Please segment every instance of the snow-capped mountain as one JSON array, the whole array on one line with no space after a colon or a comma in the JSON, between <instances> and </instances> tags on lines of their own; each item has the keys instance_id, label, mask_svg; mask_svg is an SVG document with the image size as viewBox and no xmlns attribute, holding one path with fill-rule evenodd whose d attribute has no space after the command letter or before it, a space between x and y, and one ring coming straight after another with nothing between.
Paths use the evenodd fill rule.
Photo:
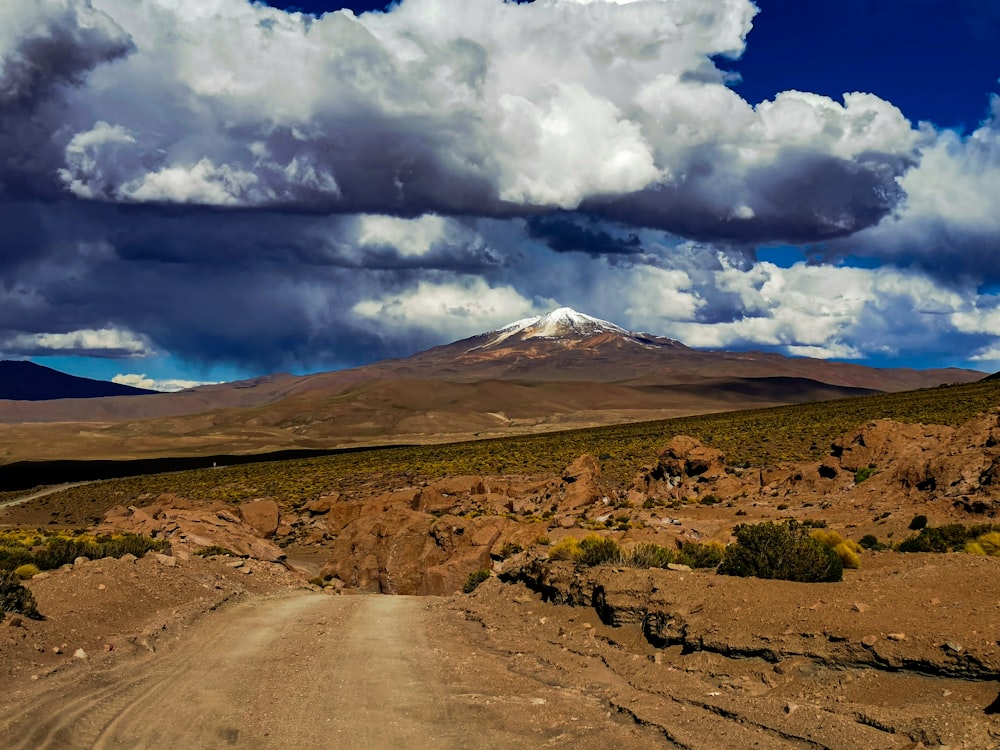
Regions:
<instances>
[{"instance_id":1,"label":"snow-capped mountain","mask_svg":"<svg viewBox=\"0 0 1000 750\"><path fill-rule=\"evenodd\" d=\"M644 333L631 332L611 322L590 316L568 307L561 307L545 315L515 321L493 331L465 340L474 343L468 351L493 349L512 346L519 342L530 342L536 338L566 345L574 345L579 342L590 341L596 345L615 340L646 346L683 346L675 340L657 337Z\"/></svg>"}]
</instances>

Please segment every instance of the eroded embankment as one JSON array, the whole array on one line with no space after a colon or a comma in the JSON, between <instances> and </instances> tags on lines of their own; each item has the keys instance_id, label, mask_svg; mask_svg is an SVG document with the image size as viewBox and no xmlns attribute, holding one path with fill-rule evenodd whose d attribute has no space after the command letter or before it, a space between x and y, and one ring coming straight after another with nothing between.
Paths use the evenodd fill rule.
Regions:
<instances>
[{"instance_id":1,"label":"eroded embankment","mask_svg":"<svg viewBox=\"0 0 1000 750\"><path fill-rule=\"evenodd\" d=\"M505 574L505 580L522 582L552 603L593 608L605 625L637 625L651 645L660 647L680 646L685 653L708 652L731 658L759 657L773 663L802 656L822 666L838 668L865 668L978 681L1000 680L1000 643L993 624L1000 613L1000 588L995 579L994 562L961 555L898 555L871 556L869 570L852 573L840 584L811 584L727 577L701 571L638 570L608 567L589 568L533 559Z\"/></svg>"}]
</instances>

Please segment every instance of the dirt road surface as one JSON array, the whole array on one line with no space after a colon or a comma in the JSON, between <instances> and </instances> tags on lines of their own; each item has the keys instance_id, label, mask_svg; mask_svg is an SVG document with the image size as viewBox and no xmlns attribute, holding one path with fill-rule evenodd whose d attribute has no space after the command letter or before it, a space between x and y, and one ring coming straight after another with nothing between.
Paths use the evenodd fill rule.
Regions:
<instances>
[{"instance_id":1,"label":"dirt road surface","mask_svg":"<svg viewBox=\"0 0 1000 750\"><path fill-rule=\"evenodd\" d=\"M207 614L182 639L145 657L53 675L36 695L27 695L0 722L0 736L8 749L79 748L491 748L506 747L641 748L661 744L663 735L609 711L600 698L511 672L503 655L478 648L473 639L478 624L466 622L440 599L379 596L331 596L300 592L236 603Z\"/></svg>"}]
</instances>

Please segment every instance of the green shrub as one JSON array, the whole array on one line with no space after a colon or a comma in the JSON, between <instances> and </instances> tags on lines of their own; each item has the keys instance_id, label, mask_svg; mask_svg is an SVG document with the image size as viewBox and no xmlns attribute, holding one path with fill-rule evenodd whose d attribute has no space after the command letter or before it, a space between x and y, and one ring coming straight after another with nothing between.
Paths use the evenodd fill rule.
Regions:
<instances>
[{"instance_id":1,"label":"green shrub","mask_svg":"<svg viewBox=\"0 0 1000 750\"><path fill-rule=\"evenodd\" d=\"M694 568L713 568L719 565L724 556L725 548L721 543L712 541L707 543L685 542L676 561Z\"/></svg>"},{"instance_id":2,"label":"green shrub","mask_svg":"<svg viewBox=\"0 0 1000 750\"><path fill-rule=\"evenodd\" d=\"M23 586L15 573L8 570L0 570L0 620L2 620L5 613L11 613L22 614L33 619L41 619L41 615L38 613L35 600L31 591Z\"/></svg>"},{"instance_id":3,"label":"green shrub","mask_svg":"<svg viewBox=\"0 0 1000 750\"><path fill-rule=\"evenodd\" d=\"M508 541L502 546L497 555L500 560L505 560L523 551L523 548L518 544Z\"/></svg>"},{"instance_id":4,"label":"green shrub","mask_svg":"<svg viewBox=\"0 0 1000 750\"><path fill-rule=\"evenodd\" d=\"M864 549L877 551L878 550L882 550L886 548L877 538L875 535L867 534L862 537L859 541L859 545Z\"/></svg>"},{"instance_id":5,"label":"green shrub","mask_svg":"<svg viewBox=\"0 0 1000 750\"><path fill-rule=\"evenodd\" d=\"M926 515L921 514L914 517L911 521L908 528L911 530L918 531L928 526L928 519Z\"/></svg>"},{"instance_id":6,"label":"green shrub","mask_svg":"<svg viewBox=\"0 0 1000 750\"><path fill-rule=\"evenodd\" d=\"M727 547L718 570L720 574L745 577L752 576L767 579L778 579L803 582L832 582L842 580L843 563L836 553L824 544L810 537L804 528L793 522L778 524L766 522L758 524L738 526L736 530L736 542Z\"/></svg>"},{"instance_id":7,"label":"green shrub","mask_svg":"<svg viewBox=\"0 0 1000 750\"><path fill-rule=\"evenodd\" d=\"M483 569L480 569L469 574L463 587L463 591L465 594L469 594L476 590L480 584L491 577L491 571Z\"/></svg>"},{"instance_id":8,"label":"green shrub","mask_svg":"<svg viewBox=\"0 0 1000 750\"><path fill-rule=\"evenodd\" d=\"M581 554L580 541L574 537L565 537L550 548L549 559L556 561L576 561Z\"/></svg>"},{"instance_id":9,"label":"green shrub","mask_svg":"<svg viewBox=\"0 0 1000 750\"><path fill-rule=\"evenodd\" d=\"M14 574L21 580L26 580L31 578L40 573L38 566L29 563L19 566L14 570Z\"/></svg>"},{"instance_id":10,"label":"green shrub","mask_svg":"<svg viewBox=\"0 0 1000 750\"><path fill-rule=\"evenodd\" d=\"M675 555L670 549L654 543L640 543L624 556L624 563L631 567L643 569L654 568L664 568L675 560Z\"/></svg>"},{"instance_id":11,"label":"green shrub","mask_svg":"<svg viewBox=\"0 0 1000 750\"><path fill-rule=\"evenodd\" d=\"M949 524L939 527L928 526L921 529L917 535L912 536L901 543L898 548L900 552L927 552L944 553L950 551L959 551L964 549L966 542L976 538L979 534L976 527L969 529L961 524Z\"/></svg>"},{"instance_id":12,"label":"green shrub","mask_svg":"<svg viewBox=\"0 0 1000 750\"><path fill-rule=\"evenodd\" d=\"M859 546L854 542L844 541L832 548L833 552L840 558L844 569L860 569L861 565L860 555L855 547Z\"/></svg>"},{"instance_id":13,"label":"green shrub","mask_svg":"<svg viewBox=\"0 0 1000 750\"><path fill-rule=\"evenodd\" d=\"M579 562L589 566L595 566L608 563L622 563L623 556L619 544L613 539L591 534L580 541L580 554L577 558Z\"/></svg>"},{"instance_id":14,"label":"green shrub","mask_svg":"<svg viewBox=\"0 0 1000 750\"><path fill-rule=\"evenodd\" d=\"M995 531L979 536L976 541L985 555L995 557L1000 556L1000 532Z\"/></svg>"},{"instance_id":15,"label":"green shrub","mask_svg":"<svg viewBox=\"0 0 1000 750\"><path fill-rule=\"evenodd\" d=\"M241 557L230 549L217 545L211 545L206 547L196 550L194 554L205 558L213 556L222 556Z\"/></svg>"},{"instance_id":16,"label":"green shrub","mask_svg":"<svg viewBox=\"0 0 1000 750\"><path fill-rule=\"evenodd\" d=\"M856 471L854 481L856 485L862 483L871 477L875 472L875 467L870 466L860 468Z\"/></svg>"}]
</instances>

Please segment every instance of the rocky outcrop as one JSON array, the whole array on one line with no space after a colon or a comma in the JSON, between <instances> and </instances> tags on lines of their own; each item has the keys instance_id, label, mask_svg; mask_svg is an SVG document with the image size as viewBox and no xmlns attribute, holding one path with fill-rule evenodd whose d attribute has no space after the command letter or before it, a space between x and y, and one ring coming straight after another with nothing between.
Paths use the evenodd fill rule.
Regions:
<instances>
[{"instance_id":1,"label":"rocky outcrop","mask_svg":"<svg viewBox=\"0 0 1000 750\"><path fill-rule=\"evenodd\" d=\"M226 507L206 508L178 507L160 504L141 508L133 506L127 508L117 507L107 513L103 522L94 531L98 534L107 534L119 532L141 534L154 538L169 540L173 549L192 550L216 546L227 549L236 554L266 561L277 562L284 560L286 554L274 544L262 538L258 529L245 522ZM190 505L190 502L179 502L180 505Z\"/></svg>"}]
</instances>

